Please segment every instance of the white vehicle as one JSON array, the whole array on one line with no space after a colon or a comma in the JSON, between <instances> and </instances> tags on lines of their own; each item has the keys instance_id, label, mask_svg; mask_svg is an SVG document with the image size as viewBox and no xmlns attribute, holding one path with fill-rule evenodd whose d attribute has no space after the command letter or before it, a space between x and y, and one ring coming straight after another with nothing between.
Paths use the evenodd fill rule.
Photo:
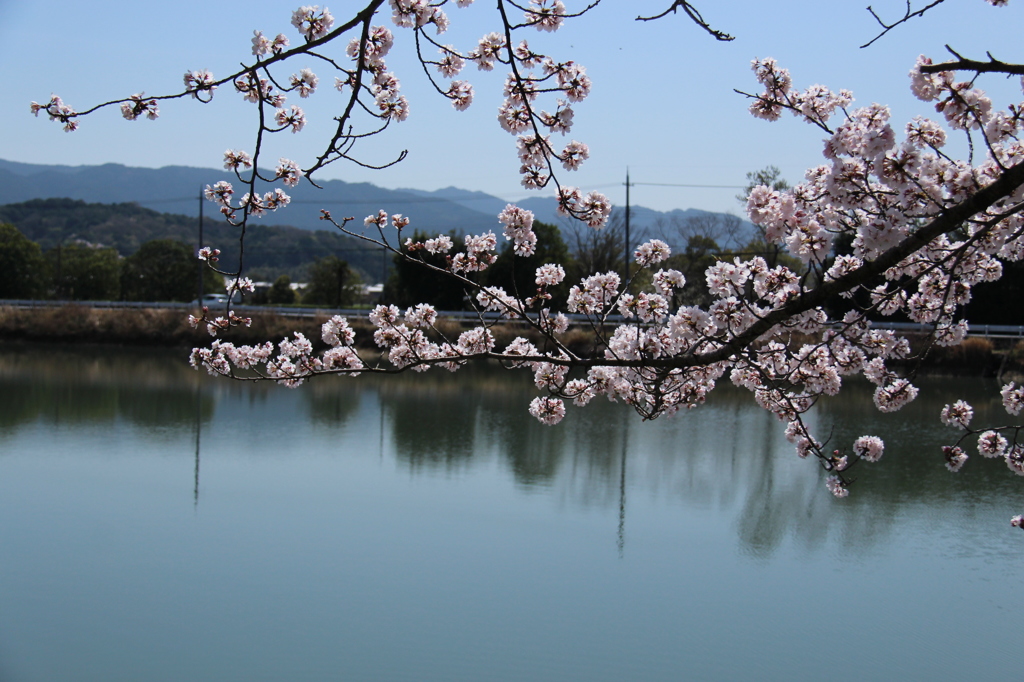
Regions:
<instances>
[{"instance_id":1,"label":"white vehicle","mask_svg":"<svg viewBox=\"0 0 1024 682\"><path fill-rule=\"evenodd\" d=\"M229 298L224 294L212 293L210 294L205 294L200 301L200 299L196 299L191 302L192 305L210 307L208 308L213 308L217 306L222 306L227 304Z\"/></svg>"}]
</instances>

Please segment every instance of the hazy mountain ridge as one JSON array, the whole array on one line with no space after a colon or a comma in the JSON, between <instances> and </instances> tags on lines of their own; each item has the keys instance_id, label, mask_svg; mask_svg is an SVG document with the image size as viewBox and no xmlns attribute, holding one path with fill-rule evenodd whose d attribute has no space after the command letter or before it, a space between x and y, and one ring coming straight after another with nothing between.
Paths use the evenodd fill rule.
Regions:
<instances>
[{"instance_id":1,"label":"hazy mountain ridge","mask_svg":"<svg viewBox=\"0 0 1024 682\"><path fill-rule=\"evenodd\" d=\"M76 167L36 165L0 160L0 205L44 198L71 198L93 203L134 203L154 210L192 216L198 215L201 190L221 180L239 184L235 175L220 170L175 166L153 169L129 167L118 164ZM416 228L434 232L478 232L489 227L481 224L487 218L480 213L448 201L381 188L369 183L351 183L338 180L321 182L322 190L304 182L286 190L293 200L285 213L268 215L256 222L286 223L305 230L331 230L336 229L319 219L324 208L338 218L351 216L361 222L364 217L383 209L388 212L414 215ZM205 211L213 216L216 212L208 202Z\"/></svg>"},{"instance_id":2,"label":"hazy mountain ridge","mask_svg":"<svg viewBox=\"0 0 1024 682\"><path fill-rule=\"evenodd\" d=\"M161 212L198 216L201 189L222 179L237 184L234 175L221 170L169 165L158 169L129 167L118 164L91 166L68 166L20 163L0 159L0 205L42 198L71 198L93 203L132 203ZM411 228L431 232L475 233L501 229L496 217L509 202L483 192L450 187L431 191L411 189L385 189L366 182L353 183L339 180L321 181L322 190L303 182L287 191L292 198L292 204L282 213L268 215L253 224L282 223L306 230L331 230L335 229L320 219L320 209L327 209L337 218L352 216L358 221L382 209L390 214L399 213L412 217ZM669 237L656 228L657 223L669 224L693 217L723 215L695 209L679 209L663 212L640 206L631 206L631 225L634 237ZM533 211L538 220L564 227L568 221L557 213L555 199L539 195L517 202L519 206ZM215 208L208 202L205 211L217 221ZM752 227L744 221L745 232Z\"/></svg>"}]
</instances>

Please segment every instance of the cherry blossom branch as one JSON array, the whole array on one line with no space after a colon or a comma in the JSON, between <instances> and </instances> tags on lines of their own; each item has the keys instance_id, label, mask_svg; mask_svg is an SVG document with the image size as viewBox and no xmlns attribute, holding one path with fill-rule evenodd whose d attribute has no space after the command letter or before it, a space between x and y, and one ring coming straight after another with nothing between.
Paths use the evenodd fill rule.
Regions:
<instances>
[{"instance_id":1,"label":"cherry blossom branch","mask_svg":"<svg viewBox=\"0 0 1024 682\"><path fill-rule=\"evenodd\" d=\"M530 369L541 395L528 408L542 423L555 424L565 415L565 399L583 407L597 395L626 402L645 420L698 406L723 378L750 391L757 404L787 423L786 434L801 457L813 455L830 474L825 484L837 497L847 495L852 465L879 459L884 444L874 436L860 436L847 452L815 439L803 417L821 396L838 393L845 375L861 374L876 386L873 400L880 411L894 411L913 400L919 390L885 363L912 358L907 338L872 326L867 314L904 314L930 329L929 344L956 345L967 335L967 324L957 318L975 284L1000 278L1003 260L1024 260L1024 116L1015 104L1000 111L975 84L954 82L953 70L1017 74L1015 65L965 60L950 49L957 61L935 65L923 57L911 75L912 92L940 112L950 130L965 133L970 155L959 161L944 151L947 129L935 121L915 117L898 143L887 106L876 104L851 110L852 93L815 86L795 91L788 71L769 58L752 62L763 93L748 95L752 115L775 122L785 110L825 132L824 161L791 190L754 186L747 199L748 214L767 241L800 265L772 264L759 255L720 259L704 271L704 283L692 283L665 263L671 254L668 244L654 238L636 248L634 273L586 273L570 288L563 312L552 305L552 290L566 279L561 263L544 263L534 270L535 291L513 279L512 294L478 280L497 257L497 234L466 235L459 249L449 235L400 240L410 218L383 212L366 217L362 232L322 214L344 233L381 247L395 258L450 278L475 297L476 324L458 334L445 334L431 305L380 305L368 315L381 358L372 364L355 353L354 332L343 317L333 316L320 330L327 350L315 354L312 342L298 333L279 343L237 347L221 338L193 351L192 363L214 374L295 385L320 374L394 373L440 366L453 371L471 360L496 360L506 367ZM231 183L220 182L205 191L239 232L239 265L228 291L251 291L252 283L242 276L247 221L289 203L282 189L260 195L260 183L294 185L329 163L345 158L365 167L379 167L352 157L355 144L406 118L409 108L384 60L396 38L389 29L371 22L384 0L374 0L336 29L328 10L302 6L291 16L305 43L290 49L283 34L272 40L257 31L253 40L254 63L220 82L206 71L187 73L185 94L208 103L215 88L228 83L257 107L253 154L229 149L223 158L247 192L236 201ZM571 172L590 156L585 144L572 140L560 151L550 139L572 129L573 104L587 98L592 85L582 66L534 51L514 33L529 28L555 32L565 20L593 10L597 1L570 15L561 0L496 0L497 28L466 53L441 44L424 29L446 30L448 0L389 0L393 24L413 31L419 63L432 86L460 111L471 105L474 90L468 82L453 80L446 90L431 69L452 80L470 62L483 71L508 66L499 122L517 141L522 183L529 188L555 187L560 211L600 228L612 209L606 197L561 184L555 165ZM286 80L274 69L296 54L308 54L334 69L346 103L325 149L304 172L296 162L282 158L272 174L259 166L266 135L301 131L306 119L299 106L284 107L285 93L306 97L316 89L319 78L306 68ZM533 256L538 249L532 213L509 204L498 217L515 259ZM73 131L81 115L55 97L32 107ZM125 118L156 117L159 100L139 94L117 102ZM215 335L248 321L226 309L224 316L190 318ZM571 316L594 335L593 350L574 353L567 338ZM717 40L732 38L710 27L689 2L678 0L654 20L680 9ZM522 326L527 334L498 349L493 330L503 319ZM834 298L866 291L870 304L854 303L835 320L825 312ZM349 67L324 52L328 43L352 32ZM686 286L700 287L708 305L673 306ZM887 24L868 8L883 29L879 36L942 2L914 10L908 1L904 18ZM952 469L962 464L960 440L946 455ZM553 114L541 109L540 97L559 98ZM205 247L199 257L214 263L220 252ZM433 60L422 52L428 43L440 51ZM837 239L847 248L836 255Z\"/></svg>"}]
</instances>

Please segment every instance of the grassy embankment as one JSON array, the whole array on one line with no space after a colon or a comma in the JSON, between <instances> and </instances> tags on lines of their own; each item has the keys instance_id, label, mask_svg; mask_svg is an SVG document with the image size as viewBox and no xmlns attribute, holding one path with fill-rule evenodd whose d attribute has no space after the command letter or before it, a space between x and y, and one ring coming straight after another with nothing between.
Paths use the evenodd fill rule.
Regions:
<instances>
[{"instance_id":1,"label":"grassy embankment","mask_svg":"<svg viewBox=\"0 0 1024 682\"><path fill-rule=\"evenodd\" d=\"M22 309L0 306L0 341L113 344L143 346L188 347L208 345L211 339L204 327L193 329L188 323L184 311L179 309L96 309L74 304L59 308ZM1024 340L971 337L957 347L933 347L920 369L928 373L967 376L1024 376ZM234 328L225 338L237 344L251 344L281 339L295 331L301 332L316 344L320 344L320 326L329 317L326 313L318 318L292 317L276 314L253 315L251 328ZM573 329L566 335L565 341L572 350L583 354L592 350L594 339L591 333L582 329ZM532 336L522 325L510 323L493 328L498 348L502 348L518 335ZM375 350L372 326L365 320L352 320L351 324L356 331L357 347ZM462 331L462 323L442 320L438 327L453 340ZM915 353L923 349L923 338L910 338ZM540 338L531 338L534 342L540 345Z\"/></svg>"},{"instance_id":2,"label":"grassy embankment","mask_svg":"<svg viewBox=\"0 0 1024 682\"><path fill-rule=\"evenodd\" d=\"M0 341L107 344L176 347L208 346L212 338L203 325L194 329L187 323L187 311L180 309L93 308L77 304L62 307L18 308L0 306ZM251 315L251 327L236 327L221 337L237 344L256 344L269 340L278 341L298 330L316 345L321 345L321 326L331 315L325 311L323 315L312 317L294 317L273 313ZM526 336L539 345L542 339L520 324L507 323L492 329L498 347L504 347L518 336ZM374 327L365 319L354 319L349 321L356 333L356 347L377 350L373 340ZM576 352L587 352L593 346L593 335L582 330L570 330L563 341ZM457 321L441 320L436 327L453 341L468 326Z\"/></svg>"}]
</instances>

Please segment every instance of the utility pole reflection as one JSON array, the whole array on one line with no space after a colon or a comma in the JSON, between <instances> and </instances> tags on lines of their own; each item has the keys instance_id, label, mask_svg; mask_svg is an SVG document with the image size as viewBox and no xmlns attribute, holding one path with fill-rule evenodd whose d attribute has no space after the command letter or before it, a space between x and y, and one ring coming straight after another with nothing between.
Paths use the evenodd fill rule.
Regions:
<instances>
[{"instance_id":1,"label":"utility pole reflection","mask_svg":"<svg viewBox=\"0 0 1024 682\"><path fill-rule=\"evenodd\" d=\"M200 458L201 426L202 399L201 395L199 382L196 381L195 401L196 405L195 440L194 480L194 488L193 492L194 498L194 508L197 508L199 492Z\"/></svg>"},{"instance_id":2,"label":"utility pole reflection","mask_svg":"<svg viewBox=\"0 0 1024 682\"><path fill-rule=\"evenodd\" d=\"M619 504L619 514L617 540L618 553L620 558L624 558L625 528L626 494L626 462L628 447L628 429L629 423L628 419L624 419L622 427L623 438L622 445L622 450L620 458ZM626 415L626 411L622 410L622 414Z\"/></svg>"}]
</instances>

